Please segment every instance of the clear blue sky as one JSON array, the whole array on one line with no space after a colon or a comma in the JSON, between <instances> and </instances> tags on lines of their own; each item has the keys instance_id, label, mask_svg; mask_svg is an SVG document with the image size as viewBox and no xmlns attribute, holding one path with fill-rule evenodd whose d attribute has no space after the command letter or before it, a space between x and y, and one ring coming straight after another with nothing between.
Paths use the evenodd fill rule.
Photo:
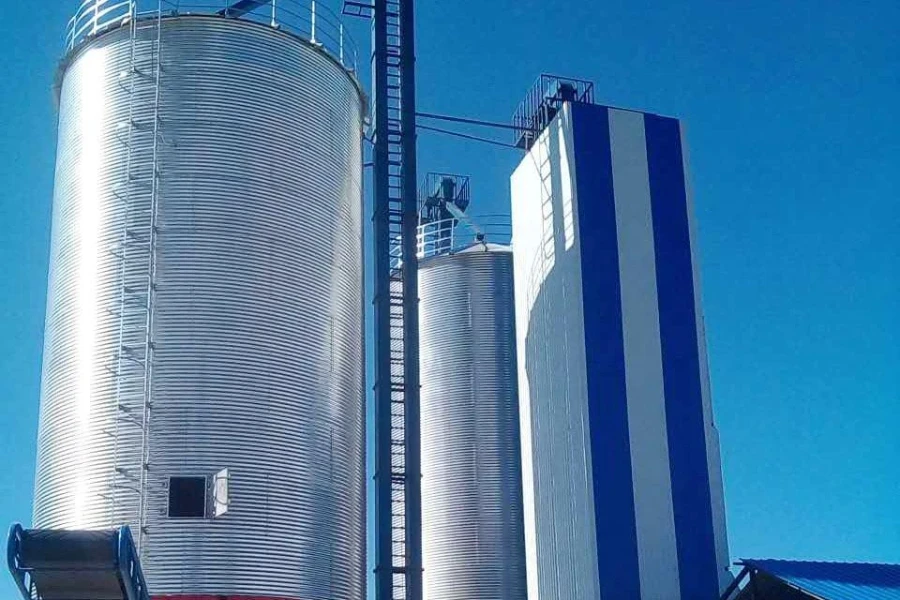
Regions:
<instances>
[{"instance_id":1,"label":"clear blue sky","mask_svg":"<svg viewBox=\"0 0 900 600\"><path fill-rule=\"evenodd\" d=\"M704 291L715 409L722 438L731 555L900 562L900 156L899 3L894 0L855 2L831 0L757 0L753 2L616 0L595 1L461 0L419 3L419 108L424 110L506 121L538 72L555 72L594 79L601 102L679 116L687 121L699 223ZM51 87L65 24L77 0L55 0L43 3L5 2L0 34L5 54L0 66L0 270L4 280L0 309L0 428L4 465L0 472L0 524L30 518L55 145L55 114ZM508 212L508 176L519 158L515 152L422 134L419 170L449 170L472 175L478 213ZM0 573L0 598L13 597L8 577ZM358 41L367 43L365 26L353 26Z\"/></svg>"}]
</instances>

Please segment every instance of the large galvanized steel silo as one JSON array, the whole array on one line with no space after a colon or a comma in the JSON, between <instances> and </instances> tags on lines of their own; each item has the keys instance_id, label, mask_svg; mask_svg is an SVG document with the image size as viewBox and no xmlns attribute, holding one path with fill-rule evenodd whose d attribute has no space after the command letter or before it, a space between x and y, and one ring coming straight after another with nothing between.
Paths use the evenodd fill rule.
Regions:
<instances>
[{"instance_id":1,"label":"large galvanized steel silo","mask_svg":"<svg viewBox=\"0 0 900 600\"><path fill-rule=\"evenodd\" d=\"M527 598L523 530L512 255L508 247L478 243L463 251L423 258L420 263L420 332L424 593L425 600L518 600Z\"/></svg>"},{"instance_id":2,"label":"large galvanized steel silo","mask_svg":"<svg viewBox=\"0 0 900 600\"><path fill-rule=\"evenodd\" d=\"M143 564L153 595L362 600L365 596L365 531L361 146L365 99L351 69L349 42L320 7L310 32L310 4L301 2L262 3L265 13L189 14L191 2L180 1L180 13L141 12L144 3L86 0L70 27L69 50L59 76L59 134L34 516L35 527L94 529L129 523L139 539Z\"/></svg>"}]
</instances>

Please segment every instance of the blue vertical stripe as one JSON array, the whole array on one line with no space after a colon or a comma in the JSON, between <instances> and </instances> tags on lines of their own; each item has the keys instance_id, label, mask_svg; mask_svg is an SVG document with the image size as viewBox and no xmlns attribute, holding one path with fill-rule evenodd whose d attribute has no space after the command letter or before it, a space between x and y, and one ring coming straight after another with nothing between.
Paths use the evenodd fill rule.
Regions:
<instances>
[{"instance_id":1,"label":"blue vertical stripe","mask_svg":"<svg viewBox=\"0 0 900 600\"><path fill-rule=\"evenodd\" d=\"M573 136L582 274L588 403L599 583L602 598L613 599L640 598L640 587L628 421L620 281L608 109L604 107L574 104L572 108Z\"/></svg>"},{"instance_id":2,"label":"blue vertical stripe","mask_svg":"<svg viewBox=\"0 0 900 600\"><path fill-rule=\"evenodd\" d=\"M681 595L684 600L712 600L718 597L718 581L700 375L689 226L679 121L646 114L645 125L655 248L662 360L672 492Z\"/></svg>"}]
</instances>

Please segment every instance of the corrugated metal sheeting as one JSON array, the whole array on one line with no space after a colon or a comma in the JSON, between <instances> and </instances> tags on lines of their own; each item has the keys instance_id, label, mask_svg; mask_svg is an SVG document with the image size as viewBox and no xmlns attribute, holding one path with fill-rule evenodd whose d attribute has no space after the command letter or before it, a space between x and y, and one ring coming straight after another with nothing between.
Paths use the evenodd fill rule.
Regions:
<instances>
[{"instance_id":1,"label":"corrugated metal sheeting","mask_svg":"<svg viewBox=\"0 0 900 600\"><path fill-rule=\"evenodd\" d=\"M740 563L776 578L793 587L822 600L900 600L900 565L891 564L821 562L765 559L745 559Z\"/></svg>"},{"instance_id":2,"label":"corrugated metal sheeting","mask_svg":"<svg viewBox=\"0 0 900 600\"><path fill-rule=\"evenodd\" d=\"M460 253L423 259L420 266L421 403L422 437L424 594L428 600L524 600L526 596L514 321L512 258L509 248L477 245Z\"/></svg>"},{"instance_id":3,"label":"corrugated metal sheeting","mask_svg":"<svg viewBox=\"0 0 900 600\"><path fill-rule=\"evenodd\" d=\"M363 599L365 586L365 545L361 147L363 99L356 81L334 60L311 44L270 27L233 19L187 16L163 19L159 102L157 248L146 525L141 558L154 594L240 594L319 599ZM34 521L41 528L106 528L122 522L137 524L142 432L140 413L116 404L116 398L141 398L146 314L132 308L145 297L149 231L154 125L154 36L150 27L140 27L135 50L135 93L129 103L130 39L127 26L95 38L70 57L61 84L59 136ZM212 476L224 468L230 474L227 514L215 519L168 519L167 486L169 476Z\"/></svg>"}]
</instances>

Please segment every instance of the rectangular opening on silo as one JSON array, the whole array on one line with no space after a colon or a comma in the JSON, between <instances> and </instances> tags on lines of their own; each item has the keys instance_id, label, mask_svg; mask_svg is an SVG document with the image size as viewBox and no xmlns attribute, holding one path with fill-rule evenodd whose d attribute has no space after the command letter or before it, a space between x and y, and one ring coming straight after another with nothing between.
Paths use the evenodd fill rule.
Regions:
<instances>
[{"instance_id":1,"label":"rectangular opening on silo","mask_svg":"<svg viewBox=\"0 0 900 600\"><path fill-rule=\"evenodd\" d=\"M204 518L206 514L206 503L207 481L206 477L171 477L169 481L169 493L168 514L170 518Z\"/></svg>"}]
</instances>

